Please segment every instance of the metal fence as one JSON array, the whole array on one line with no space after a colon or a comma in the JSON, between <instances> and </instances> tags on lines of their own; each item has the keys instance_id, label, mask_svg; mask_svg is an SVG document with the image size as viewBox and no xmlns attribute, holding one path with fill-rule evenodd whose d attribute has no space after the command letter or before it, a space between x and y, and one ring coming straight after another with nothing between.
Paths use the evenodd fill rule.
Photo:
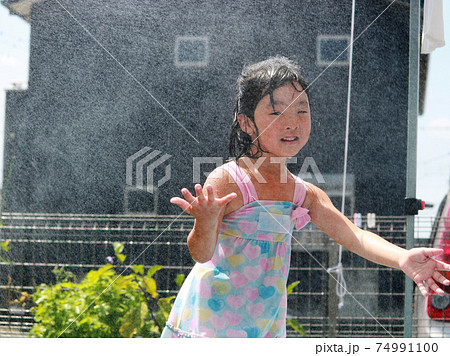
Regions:
<instances>
[{"instance_id":1,"label":"metal fence","mask_svg":"<svg viewBox=\"0 0 450 356\"><path fill-rule=\"evenodd\" d=\"M25 336L34 323L29 310L12 304L19 291L33 292L34 287L42 283L55 283L55 277L52 272L53 267L62 267L80 277L84 276L89 270L98 268L104 265L108 256L114 256L112 241L125 243L126 262L130 264L143 264L146 268L158 264L164 267L156 276L159 293L163 295L176 294L175 276L180 273L188 274L193 264L186 245L187 232L192 228L193 220L188 216L94 215L30 214L7 213L2 216L3 225L0 229L0 242L9 241L8 261L0 262L0 336ZM342 261L349 294L344 297L344 305L339 309L335 289L335 280L325 270L337 264L338 245L310 224L300 232L296 232L293 237L293 247L289 282L301 281L288 300L288 317L298 320L304 327L308 337L403 337L404 317L404 278L401 272L372 263L344 250ZM372 231L401 246L405 245L406 217L377 217L376 224ZM429 235L432 219L417 219L415 235ZM421 238L416 244L426 245L429 240ZM294 331L288 328L288 336L298 336ZM363 227L367 229L367 221L363 219ZM416 319L413 328L418 326Z\"/></svg>"}]
</instances>

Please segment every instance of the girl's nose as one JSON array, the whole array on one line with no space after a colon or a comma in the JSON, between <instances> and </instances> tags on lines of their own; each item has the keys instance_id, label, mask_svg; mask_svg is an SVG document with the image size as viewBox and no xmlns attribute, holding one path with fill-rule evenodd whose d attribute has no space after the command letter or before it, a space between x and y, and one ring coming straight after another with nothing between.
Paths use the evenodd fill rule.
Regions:
<instances>
[{"instance_id":1,"label":"girl's nose","mask_svg":"<svg viewBox=\"0 0 450 356\"><path fill-rule=\"evenodd\" d=\"M287 129L295 129L297 128L299 123L298 120L297 116L287 112L286 112L281 116L285 116L283 122L284 127Z\"/></svg>"}]
</instances>

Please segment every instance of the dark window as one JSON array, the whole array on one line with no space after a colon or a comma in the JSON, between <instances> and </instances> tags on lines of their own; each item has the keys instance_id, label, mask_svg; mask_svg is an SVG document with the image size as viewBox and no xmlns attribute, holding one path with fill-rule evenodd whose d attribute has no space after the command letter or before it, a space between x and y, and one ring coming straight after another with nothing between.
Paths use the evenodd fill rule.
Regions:
<instances>
[{"instance_id":1,"label":"dark window","mask_svg":"<svg viewBox=\"0 0 450 356\"><path fill-rule=\"evenodd\" d=\"M331 35L320 35L317 39L317 59L318 65L348 65L349 61L349 52L350 38L349 36Z\"/></svg>"},{"instance_id":2,"label":"dark window","mask_svg":"<svg viewBox=\"0 0 450 356\"><path fill-rule=\"evenodd\" d=\"M176 41L175 50L175 66L206 66L208 63L208 37L177 37Z\"/></svg>"}]
</instances>

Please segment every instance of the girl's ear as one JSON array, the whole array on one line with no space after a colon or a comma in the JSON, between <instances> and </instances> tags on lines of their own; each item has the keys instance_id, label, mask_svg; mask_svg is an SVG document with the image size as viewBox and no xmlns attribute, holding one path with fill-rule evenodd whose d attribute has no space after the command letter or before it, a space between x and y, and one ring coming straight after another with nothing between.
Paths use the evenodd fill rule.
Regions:
<instances>
[{"instance_id":1,"label":"girl's ear","mask_svg":"<svg viewBox=\"0 0 450 356\"><path fill-rule=\"evenodd\" d=\"M241 130L251 136L255 133L255 131L253 123L250 118L243 114L238 114L237 117Z\"/></svg>"}]
</instances>

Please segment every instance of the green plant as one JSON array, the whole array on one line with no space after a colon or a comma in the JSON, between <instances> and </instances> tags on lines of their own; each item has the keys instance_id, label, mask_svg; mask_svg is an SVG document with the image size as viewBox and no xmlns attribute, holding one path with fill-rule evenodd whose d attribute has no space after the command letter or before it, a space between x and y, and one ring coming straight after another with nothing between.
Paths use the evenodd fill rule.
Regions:
<instances>
[{"instance_id":1,"label":"green plant","mask_svg":"<svg viewBox=\"0 0 450 356\"><path fill-rule=\"evenodd\" d=\"M173 296L162 298L158 295L156 282L153 277L156 272L160 270L162 266L153 266L145 273L143 265L131 265L132 274L117 274L115 267L123 267L126 256L122 254L124 245L115 242L113 246L119 265L114 267L110 262L97 270L91 270L81 282L75 283L75 276L61 268L53 271L57 279L57 283L53 285L41 284L33 295L34 306L31 310L34 316L35 323L30 332L30 337L159 337L171 310ZM176 281L180 288L184 279L184 275L178 275ZM109 261L113 262L112 258L108 257Z\"/></svg>"},{"instance_id":2,"label":"green plant","mask_svg":"<svg viewBox=\"0 0 450 356\"><path fill-rule=\"evenodd\" d=\"M13 281L10 272L6 272L8 273L8 282L6 286L7 298L7 304L9 310L22 310L26 308L27 304L30 300L30 296L27 292L23 291L16 287L13 287ZM7 240L0 243L0 261L9 265L10 267L15 265L11 258L11 251L10 242L11 241ZM13 300L17 294L19 297ZM7 271L10 271L10 268L6 268Z\"/></svg>"},{"instance_id":3,"label":"green plant","mask_svg":"<svg viewBox=\"0 0 450 356\"><path fill-rule=\"evenodd\" d=\"M287 325L288 325L298 333L303 336L306 336L306 332L301 324L296 320L289 318L288 317L286 321ZM291 283L287 288L287 295L290 295L298 284L301 282L299 281L298 281Z\"/></svg>"},{"instance_id":4,"label":"green plant","mask_svg":"<svg viewBox=\"0 0 450 356\"><path fill-rule=\"evenodd\" d=\"M9 244L9 240L8 240L1 243L0 244L0 260L1 262L10 263L9 258L6 258L2 256L6 256L10 250Z\"/></svg>"},{"instance_id":5,"label":"green plant","mask_svg":"<svg viewBox=\"0 0 450 356\"><path fill-rule=\"evenodd\" d=\"M41 284L33 295L23 292L14 303L23 305L32 299L35 304L31 309L35 319L35 323L30 332L29 337L132 337L136 336L147 337L159 337L164 327L172 307L173 296L162 298L158 295L156 282L153 277L162 267L158 265L150 267L145 274L144 265L135 265L129 266L132 272L127 275L117 274L112 257L107 257L109 263L97 270L91 270L81 282L75 283L76 276L62 268L54 268L53 272L56 278L55 285ZM115 243L113 245L116 257L119 262L118 267L123 267L126 256L122 254L124 248L123 244ZM287 319L287 324L300 334L306 336L304 329L296 320ZM180 288L186 277L182 274L178 274L175 281ZM294 282L287 287L287 294L290 295L299 282Z\"/></svg>"}]
</instances>

